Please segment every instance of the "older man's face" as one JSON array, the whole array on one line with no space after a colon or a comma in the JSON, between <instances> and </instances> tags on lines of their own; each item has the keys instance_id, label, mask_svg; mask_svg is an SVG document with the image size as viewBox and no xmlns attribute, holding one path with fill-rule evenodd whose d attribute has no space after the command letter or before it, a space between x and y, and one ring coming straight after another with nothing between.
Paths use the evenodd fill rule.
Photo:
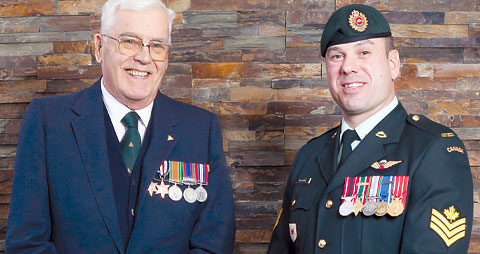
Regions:
<instances>
[{"instance_id":1,"label":"older man's face","mask_svg":"<svg viewBox=\"0 0 480 254\"><path fill-rule=\"evenodd\" d=\"M394 97L394 88L393 81L398 75L400 65L398 51L394 50L387 51L386 42L386 38L375 38L361 41L330 46L327 50L325 59L327 71L327 77L330 91L335 101L340 107L345 118L349 124L351 124L348 120L352 118L357 118L356 123L361 122L377 112L390 103Z\"/></svg>"},{"instance_id":2,"label":"older man's face","mask_svg":"<svg viewBox=\"0 0 480 254\"><path fill-rule=\"evenodd\" d=\"M131 109L141 109L148 105L153 101L160 86L161 81L168 65L168 60L162 61L155 61L151 58L148 47L142 47L136 55L132 56L127 56L119 52L118 47L118 42L110 38L97 34L95 37L96 55L97 61L101 64L104 84L107 90L119 101ZM160 7L155 7L147 10L139 11L124 10L116 12L113 27L107 30L106 34L115 38L129 37L141 39L143 42L148 43L153 40L167 42L169 34L168 31L168 17L166 12Z\"/></svg>"}]
</instances>

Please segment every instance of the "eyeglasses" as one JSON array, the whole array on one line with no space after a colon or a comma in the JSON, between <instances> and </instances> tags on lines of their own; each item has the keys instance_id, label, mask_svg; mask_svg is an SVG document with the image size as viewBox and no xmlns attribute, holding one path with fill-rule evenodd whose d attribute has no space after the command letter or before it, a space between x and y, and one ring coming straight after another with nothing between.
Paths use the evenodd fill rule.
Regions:
<instances>
[{"instance_id":1,"label":"eyeglasses","mask_svg":"<svg viewBox=\"0 0 480 254\"><path fill-rule=\"evenodd\" d=\"M156 61L166 61L168 58L170 50L170 45L160 41L153 40L148 43L144 43L141 39L134 37L124 36L119 39L105 34L101 34L113 40L115 40L118 44L118 49L121 54L128 56L134 56L140 52L143 46L149 47L149 52L152 59Z\"/></svg>"}]
</instances>

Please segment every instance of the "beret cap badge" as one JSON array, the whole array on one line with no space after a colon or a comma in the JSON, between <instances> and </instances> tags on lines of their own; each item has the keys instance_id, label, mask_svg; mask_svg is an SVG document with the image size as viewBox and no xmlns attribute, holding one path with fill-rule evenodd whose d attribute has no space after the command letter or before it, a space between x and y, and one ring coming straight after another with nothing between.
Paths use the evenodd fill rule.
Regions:
<instances>
[{"instance_id":1,"label":"beret cap badge","mask_svg":"<svg viewBox=\"0 0 480 254\"><path fill-rule=\"evenodd\" d=\"M350 27L356 31L361 32L365 31L368 26L368 21L366 16L362 13L356 10L354 10L351 13L350 17L349 15L349 21Z\"/></svg>"}]
</instances>

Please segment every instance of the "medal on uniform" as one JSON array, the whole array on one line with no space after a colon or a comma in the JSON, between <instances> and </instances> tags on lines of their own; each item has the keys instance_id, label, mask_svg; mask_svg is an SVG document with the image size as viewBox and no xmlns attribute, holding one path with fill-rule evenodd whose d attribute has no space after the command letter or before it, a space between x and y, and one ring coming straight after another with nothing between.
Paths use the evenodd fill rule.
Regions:
<instances>
[{"instance_id":1,"label":"medal on uniform","mask_svg":"<svg viewBox=\"0 0 480 254\"><path fill-rule=\"evenodd\" d=\"M370 178L363 176L365 177L360 177L360 179L358 183L356 184L358 187L358 191L356 200L354 204L354 213L356 217L360 211L364 208L365 196L367 187L368 187L369 182L368 179ZM359 177L354 177L357 178Z\"/></svg>"},{"instance_id":2,"label":"medal on uniform","mask_svg":"<svg viewBox=\"0 0 480 254\"><path fill-rule=\"evenodd\" d=\"M165 195L169 193L169 189L170 185L165 185L164 180L165 176L169 173L169 169L170 170L168 161L164 161L160 166L158 170L157 171L158 175L161 180L161 184L159 186L157 183L155 194L160 194L162 198L165 198Z\"/></svg>"},{"instance_id":3,"label":"medal on uniform","mask_svg":"<svg viewBox=\"0 0 480 254\"><path fill-rule=\"evenodd\" d=\"M391 176L381 176L379 190L380 193L379 202L377 205L377 210L374 214L378 216L383 216L387 214L388 209L388 205L391 201L391 191L393 183L393 177Z\"/></svg>"},{"instance_id":4,"label":"medal on uniform","mask_svg":"<svg viewBox=\"0 0 480 254\"><path fill-rule=\"evenodd\" d=\"M399 215L403 213L405 206L406 198L406 194L408 186L408 176L395 176L394 179L394 187L392 191L393 193L393 200L389 206L388 210L388 214L393 217L399 216Z\"/></svg>"},{"instance_id":5,"label":"medal on uniform","mask_svg":"<svg viewBox=\"0 0 480 254\"><path fill-rule=\"evenodd\" d=\"M181 163L184 174L182 181L183 184L187 185L187 188L184 190L183 195L184 199L189 203L194 203L197 199L196 194L194 189L190 187L192 185L196 183L195 171L192 166L192 163L179 162Z\"/></svg>"},{"instance_id":6,"label":"medal on uniform","mask_svg":"<svg viewBox=\"0 0 480 254\"><path fill-rule=\"evenodd\" d=\"M182 179L182 171L180 170L179 163L181 162L175 161L168 161L170 170L169 179L170 182L175 184L169 188L169 192L168 194L170 198L174 201L179 201L182 197L182 190L176 184L181 183Z\"/></svg>"},{"instance_id":7,"label":"medal on uniform","mask_svg":"<svg viewBox=\"0 0 480 254\"><path fill-rule=\"evenodd\" d=\"M209 164L205 164L195 163L195 167L196 171L197 181L199 185L195 190L197 201L201 202L205 202L206 201L208 196L207 192L203 186L201 185L207 185L208 183Z\"/></svg>"},{"instance_id":8,"label":"medal on uniform","mask_svg":"<svg viewBox=\"0 0 480 254\"><path fill-rule=\"evenodd\" d=\"M366 216L371 216L375 213L377 209L377 205L376 200L378 198L377 191L378 193L378 188L380 176L371 176L369 182L368 190L366 195L367 199L367 201L364 208L362 209L362 213Z\"/></svg>"},{"instance_id":9,"label":"medal on uniform","mask_svg":"<svg viewBox=\"0 0 480 254\"><path fill-rule=\"evenodd\" d=\"M339 212L341 216L346 216L350 215L353 211L353 209L354 209L352 200L353 200L353 190L356 185L352 184L352 178L350 177L345 177L344 190L341 199L342 199L342 203L339 208ZM352 196L348 196L348 192L351 185L352 187Z\"/></svg>"}]
</instances>

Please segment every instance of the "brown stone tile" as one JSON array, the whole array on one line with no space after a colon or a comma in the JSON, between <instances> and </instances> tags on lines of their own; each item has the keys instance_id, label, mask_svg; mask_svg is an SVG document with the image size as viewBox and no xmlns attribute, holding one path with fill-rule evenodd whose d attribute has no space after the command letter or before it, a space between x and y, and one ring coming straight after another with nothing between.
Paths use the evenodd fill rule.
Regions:
<instances>
[{"instance_id":1,"label":"brown stone tile","mask_svg":"<svg viewBox=\"0 0 480 254\"><path fill-rule=\"evenodd\" d=\"M445 24L470 24L477 23L480 19L480 12L445 12Z\"/></svg>"},{"instance_id":2,"label":"brown stone tile","mask_svg":"<svg viewBox=\"0 0 480 254\"><path fill-rule=\"evenodd\" d=\"M86 54L91 53L90 48L91 50L91 41L59 41L57 42L53 42L53 53L56 54Z\"/></svg>"},{"instance_id":3,"label":"brown stone tile","mask_svg":"<svg viewBox=\"0 0 480 254\"><path fill-rule=\"evenodd\" d=\"M175 49L170 53L169 60L171 62L177 62L181 63L184 62L242 62L242 50L211 50L195 49L179 50Z\"/></svg>"},{"instance_id":4,"label":"brown stone tile","mask_svg":"<svg viewBox=\"0 0 480 254\"><path fill-rule=\"evenodd\" d=\"M46 82L46 86L47 88L45 92L52 93L70 93L79 91L79 90L87 88L93 85L97 80L98 79L76 79L72 80L64 79L55 79L53 80L47 80Z\"/></svg>"},{"instance_id":5,"label":"brown stone tile","mask_svg":"<svg viewBox=\"0 0 480 254\"><path fill-rule=\"evenodd\" d=\"M104 4L107 1L103 0L67 0L65 1L58 1L58 14L74 15L90 13L99 14L101 13L101 9Z\"/></svg>"},{"instance_id":6,"label":"brown stone tile","mask_svg":"<svg viewBox=\"0 0 480 254\"><path fill-rule=\"evenodd\" d=\"M284 157L283 142L271 141L256 140L254 141L228 141L228 156L231 160L233 162L232 166L284 166Z\"/></svg>"},{"instance_id":7,"label":"brown stone tile","mask_svg":"<svg viewBox=\"0 0 480 254\"><path fill-rule=\"evenodd\" d=\"M239 11L246 10L273 10L278 8L278 1L272 0L223 0L221 4L218 4L218 2L205 0L199 0L195 1L191 1L191 6L190 10L235 10Z\"/></svg>"},{"instance_id":8,"label":"brown stone tile","mask_svg":"<svg viewBox=\"0 0 480 254\"><path fill-rule=\"evenodd\" d=\"M44 92L46 89L46 84L45 80L34 80L30 79L32 80L9 81L0 81L0 93L12 93L19 92L17 93L26 92Z\"/></svg>"},{"instance_id":9,"label":"brown stone tile","mask_svg":"<svg viewBox=\"0 0 480 254\"><path fill-rule=\"evenodd\" d=\"M86 66L92 64L92 55L88 54L64 54L62 55L50 55L40 56L36 59L38 59L37 66L41 68L72 66Z\"/></svg>"},{"instance_id":10,"label":"brown stone tile","mask_svg":"<svg viewBox=\"0 0 480 254\"><path fill-rule=\"evenodd\" d=\"M329 17L331 16L332 12L325 11L321 10L312 10L302 11L294 10L291 10L287 11L287 24L297 24L301 25L314 24L326 24L328 20Z\"/></svg>"},{"instance_id":11,"label":"brown stone tile","mask_svg":"<svg viewBox=\"0 0 480 254\"><path fill-rule=\"evenodd\" d=\"M443 12L414 12L394 11L390 11L392 12L383 13L387 20L391 24L437 24L439 25L444 24L445 15ZM450 23L445 23L446 25Z\"/></svg>"},{"instance_id":12,"label":"brown stone tile","mask_svg":"<svg viewBox=\"0 0 480 254\"><path fill-rule=\"evenodd\" d=\"M332 128L340 124L342 116L340 115L285 115L285 126L292 127L299 127L314 126L321 127Z\"/></svg>"},{"instance_id":13,"label":"brown stone tile","mask_svg":"<svg viewBox=\"0 0 480 254\"><path fill-rule=\"evenodd\" d=\"M480 64L437 64L434 66L435 70L434 73L434 77L440 77L440 78L444 77L471 78L480 78Z\"/></svg>"},{"instance_id":14,"label":"brown stone tile","mask_svg":"<svg viewBox=\"0 0 480 254\"><path fill-rule=\"evenodd\" d=\"M192 84L193 88L199 88L218 87L239 87L240 85L240 80L238 79L221 79L214 78L210 79L194 79L192 80Z\"/></svg>"},{"instance_id":15,"label":"brown stone tile","mask_svg":"<svg viewBox=\"0 0 480 254\"><path fill-rule=\"evenodd\" d=\"M250 130L254 130L259 132L270 131L283 131L285 126L284 121L284 117L280 115L274 115L270 114L266 115L265 114L261 115L254 115L248 116L248 129Z\"/></svg>"},{"instance_id":16,"label":"brown stone tile","mask_svg":"<svg viewBox=\"0 0 480 254\"><path fill-rule=\"evenodd\" d=\"M276 27L277 26L281 26L285 27L285 11L281 10L251 10L249 11L237 11L237 19L238 25L245 26L257 25L270 26Z\"/></svg>"},{"instance_id":17,"label":"brown stone tile","mask_svg":"<svg viewBox=\"0 0 480 254\"><path fill-rule=\"evenodd\" d=\"M56 8L52 0L31 0L27 1L6 1L2 2L2 6L0 9L0 17L30 16L51 15L55 14Z\"/></svg>"},{"instance_id":18,"label":"brown stone tile","mask_svg":"<svg viewBox=\"0 0 480 254\"><path fill-rule=\"evenodd\" d=\"M257 49L245 49L243 50L242 51L242 57L241 61L244 62L255 62L276 63L282 63L286 62L286 51L282 49L282 50Z\"/></svg>"},{"instance_id":19,"label":"brown stone tile","mask_svg":"<svg viewBox=\"0 0 480 254\"><path fill-rule=\"evenodd\" d=\"M316 88L312 89L308 88L294 88L290 89L279 89L277 96L278 96L277 100L281 102L309 101L317 102L320 101L331 101L333 100L331 96L328 88Z\"/></svg>"},{"instance_id":20,"label":"brown stone tile","mask_svg":"<svg viewBox=\"0 0 480 254\"><path fill-rule=\"evenodd\" d=\"M192 65L194 78L237 78L241 77L260 78L279 78L302 77L310 78L319 75L321 68L321 64L269 64L247 63L229 63L209 64L193 63Z\"/></svg>"},{"instance_id":21,"label":"brown stone tile","mask_svg":"<svg viewBox=\"0 0 480 254\"><path fill-rule=\"evenodd\" d=\"M246 87L239 87L237 88L230 88L230 101L239 102L267 102L274 101L278 98L276 98L277 91L271 88Z\"/></svg>"},{"instance_id":22,"label":"brown stone tile","mask_svg":"<svg viewBox=\"0 0 480 254\"><path fill-rule=\"evenodd\" d=\"M227 87L211 87L213 88L206 87L208 88L197 88L192 90L192 98L194 101L209 102L216 102L229 101L229 88Z\"/></svg>"},{"instance_id":23,"label":"brown stone tile","mask_svg":"<svg viewBox=\"0 0 480 254\"><path fill-rule=\"evenodd\" d=\"M326 114L330 114L341 113L336 110L336 104L332 101L322 102L269 102L268 107L267 114L292 114L311 115Z\"/></svg>"},{"instance_id":24,"label":"brown stone tile","mask_svg":"<svg viewBox=\"0 0 480 254\"><path fill-rule=\"evenodd\" d=\"M434 79L428 78L410 78L400 77L395 80L395 86L396 90L450 90L457 89L457 78L438 78Z\"/></svg>"},{"instance_id":25,"label":"brown stone tile","mask_svg":"<svg viewBox=\"0 0 480 254\"><path fill-rule=\"evenodd\" d=\"M0 114L4 119L6 118L21 119L26 110L28 106L28 103L17 103L15 104L0 104Z\"/></svg>"},{"instance_id":26,"label":"brown stone tile","mask_svg":"<svg viewBox=\"0 0 480 254\"><path fill-rule=\"evenodd\" d=\"M37 68L37 78L40 79L93 79L101 77L101 66L80 66L78 67L73 67L43 68Z\"/></svg>"},{"instance_id":27,"label":"brown stone tile","mask_svg":"<svg viewBox=\"0 0 480 254\"><path fill-rule=\"evenodd\" d=\"M393 36L396 37L421 38L463 38L468 37L468 25L419 25L397 24L390 24Z\"/></svg>"},{"instance_id":28,"label":"brown stone tile","mask_svg":"<svg viewBox=\"0 0 480 254\"><path fill-rule=\"evenodd\" d=\"M25 103L30 102L33 97L33 93L0 93L0 103Z\"/></svg>"},{"instance_id":29,"label":"brown stone tile","mask_svg":"<svg viewBox=\"0 0 480 254\"><path fill-rule=\"evenodd\" d=\"M463 48L431 48L424 47L420 48L399 48L401 62L408 63L459 63L463 63Z\"/></svg>"}]
</instances>

